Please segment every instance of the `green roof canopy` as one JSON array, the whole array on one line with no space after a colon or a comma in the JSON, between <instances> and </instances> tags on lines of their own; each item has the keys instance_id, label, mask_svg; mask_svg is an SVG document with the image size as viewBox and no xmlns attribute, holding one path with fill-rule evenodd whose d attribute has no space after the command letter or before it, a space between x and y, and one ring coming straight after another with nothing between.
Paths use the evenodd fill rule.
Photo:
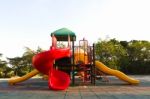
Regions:
<instances>
[{"instance_id":1,"label":"green roof canopy","mask_svg":"<svg viewBox=\"0 0 150 99\"><path fill-rule=\"evenodd\" d=\"M70 30L66 28L62 28L60 29L59 29L51 33L51 37L54 33L54 35L57 39L57 41L68 41L68 34L70 36L70 40L73 41L77 40L76 39L76 37L75 33ZM74 38L74 39L73 40L73 38Z\"/></svg>"}]
</instances>

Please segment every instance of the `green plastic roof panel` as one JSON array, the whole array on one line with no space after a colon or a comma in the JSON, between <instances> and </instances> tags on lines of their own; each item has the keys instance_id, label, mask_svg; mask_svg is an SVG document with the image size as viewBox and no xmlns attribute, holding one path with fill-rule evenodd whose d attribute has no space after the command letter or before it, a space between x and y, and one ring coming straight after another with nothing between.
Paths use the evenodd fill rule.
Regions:
<instances>
[{"instance_id":1,"label":"green plastic roof panel","mask_svg":"<svg viewBox=\"0 0 150 99\"><path fill-rule=\"evenodd\" d=\"M70 30L66 28L62 28L60 29L59 29L51 33L51 37L54 33L54 35L57 39L57 41L68 41L68 34L70 36L70 40L73 41L77 40L76 39L76 37L75 33ZM74 38L74 39L73 40L73 38Z\"/></svg>"}]
</instances>

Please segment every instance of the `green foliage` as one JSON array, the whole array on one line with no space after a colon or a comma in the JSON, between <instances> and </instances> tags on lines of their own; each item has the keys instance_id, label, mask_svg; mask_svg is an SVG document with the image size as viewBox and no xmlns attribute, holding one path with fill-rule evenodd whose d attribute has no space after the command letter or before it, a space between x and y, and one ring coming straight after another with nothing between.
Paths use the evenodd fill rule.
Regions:
<instances>
[{"instance_id":1,"label":"green foliage","mask_svg":"<svg viewBox=\"0 0 150 99\"><path fill-rule=\"evenodd\" d=\"M9 77L11 77L9 75L11 71L12 73L12 70L9 66L8 68L7 62L1 59L0 60L0 77L4 78ZM0 54L1 58L2 56L2 54Z\"/></svg>"},{"instance_id":2,"label":"green foliage","mask_svg":"<svg viewBox=\"0 0 150 99\"><path fill-rule=\"evenodd\" d=\"M127 51L122 47L124 46L120 46L122 45L117 41L118 40L112 39L108 41L98 41L96 44L96 55L99 60L103 62L111 68L116 69L120 69L120 63L121 65L120 60L123 58L121 57L125 57L127 55Z\"/></svg>"},{"instance_id":3,"label":"green foliage","mask_svg":"<svg viewBox=\"0 0 150 99\"><path fill-rule=\"evenodd\" d=\"M36 51L33 50L27 47L24 49L26 49L22 56L22 57L7 58L8 62L11 66L12 70L13 69L15 77L16 76L21 76L26 74L32 71L33 70L32 61L32 57L36 54L42 51L43 51L39 46Z\"/></svg>"},{"instance_id":4,"label":"green foliage","mask_svg":"<svg viewBox=\"0 0 150 99\"><path fill-rule=\"evenodd\" d=\"M150 65L149 67L150 61L150 42L146 41L140 41L134 40L129 42L127 47L126 48L128 51L128 56L129 54L128 59L129 65L125 68L127 68L129 73L140 74L149 74L150 72Z\"/></svg>"},{"instance_id":5,"label":"green foliage","mask_svg":"<svg viewBox=\"0 0 150 99\"><path fill-rule=\"evenodd\" d=\"M112 39L108 41L101 41L99 40L96 44L96 55L99 60L103 62L111 68L116 69L118 69L126 73L135 74L150 74L150 65L149 67L150 61L150 42L146 41L142 41L134 40L129 42L125 41L120 41L120 42L114 39Z\"/></svg>"},{"instance_id":6,"label":"green foliage","mask_svg":"<svg viewBox=\"0 0 150 99\"><path fill-rule=\"evenodd\" d=\"M58 42L57 45L58 48L65 48L67 46L62 42Z\"/></svg>"}]
</instances>

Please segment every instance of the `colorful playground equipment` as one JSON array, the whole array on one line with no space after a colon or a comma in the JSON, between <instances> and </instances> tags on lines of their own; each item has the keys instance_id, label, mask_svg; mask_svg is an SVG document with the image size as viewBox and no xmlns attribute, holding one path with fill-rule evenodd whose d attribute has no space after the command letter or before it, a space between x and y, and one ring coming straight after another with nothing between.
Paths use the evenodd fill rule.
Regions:
<instances>
[{"instance_id":1,"label":"colorful playground equipment","mask_svg":"<svg viewBox=\"0 0 150 99\"><path fill-rule=\"evenodd\" d=\"M50 48L50 50L42 52L34 56L32 60L33 67L35 68L33 71L21 77L15 79L11 79L7 82L11 85L22 82L34 76L39 73L44 73L42 74L48 75L48 83L49 89L56 90L62 90L67 89L70 84L74 85L79 82L77 82L78 78L75 77L78 76L81 78L81 82L83 83L90 84L94 84L95 86L96 80L96 76L98 75L95 70L97 70L102 74L107 74L115 76L124 81L130 84L138 84L140 81L130 77L121 72L120 71L111 69L106 66L102 63L98 61L95 60L95 48L94 44L91 46L89 46L88 41L84 39L79 41L79 46L74 46L74 43L76 39L76 37L75 33L65 28L62 28L51 33L52 41L52 45ZM68 47L64 48L57 48L57 42L61 41L68 41ZM107 77L104 78L107 80Z\"/></svg>"}]
</instances>

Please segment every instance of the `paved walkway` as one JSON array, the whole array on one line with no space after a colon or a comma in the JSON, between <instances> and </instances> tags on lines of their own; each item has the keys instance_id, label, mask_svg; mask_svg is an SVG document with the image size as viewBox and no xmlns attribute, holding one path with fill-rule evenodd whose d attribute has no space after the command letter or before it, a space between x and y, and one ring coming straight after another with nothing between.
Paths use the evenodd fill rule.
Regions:
<instances>
[{"instance_id":1,"label":"paved walkway","mask_svg":"<svg viewBox=\"0 0 150 99\"><path fill-rule=\"evenodd\" d=\"M137 79L141 80L141 83L138 85L128 85L125 83L119 80L114 77L109 77L110 81L109 83L105 82L98 81L96 85L97 86L72 86L67 89L68 90L60 91L56 91L48 90L47 81L42 80L39 78L34 78L24 82L18 84L14 86L9 86L7 83L7 79L1 79L0 82L0 99L150 99L150 75L148 76L132 76L135 77Z\"/></svg>"}]
</instances>

